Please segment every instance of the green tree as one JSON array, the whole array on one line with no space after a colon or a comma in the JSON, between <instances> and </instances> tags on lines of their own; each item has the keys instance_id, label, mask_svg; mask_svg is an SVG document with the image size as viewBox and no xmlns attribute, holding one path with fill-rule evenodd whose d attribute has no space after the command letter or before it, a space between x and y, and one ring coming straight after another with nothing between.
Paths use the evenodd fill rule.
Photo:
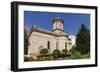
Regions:
<instances>
[{"instance_id":1,"label":"green tree","mask_svg":"<svg viewBox=\"0 0 100 73\"><path fill-rule=\"evenodd\" d=\"M60 50L59 49L55 49L52 54L54 59L57 59L61 54Z\"/></svg>"},{"instance_id":2,"label":"green tree","mask_svg":"<svg viewBox=\"0 0 100 73\"><path fill-rule=\"evenodd\" d=\"M40 52L41 55L45 55L48 54L48 50L46 49L41 49Z\"/></svg>"},{"instance_id":3,"label":"green tree","mask_svg":"<svg viewBox=\"0 0 100 73\"><path fill-rule=\"evenodd\" d=\"M76 41L76 48L79 52L80 51L81 54L85 54L89 52L90 50L90 35L89 31L84 24L82 24L80 29L78 33L77 32Z\"/></svg>"}]
</instances>

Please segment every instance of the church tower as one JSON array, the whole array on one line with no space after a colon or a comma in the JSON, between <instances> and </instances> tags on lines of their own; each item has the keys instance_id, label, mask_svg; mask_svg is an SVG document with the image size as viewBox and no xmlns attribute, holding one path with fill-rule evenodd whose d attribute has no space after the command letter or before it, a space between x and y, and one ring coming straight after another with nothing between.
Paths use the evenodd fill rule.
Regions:
<instances>
[{"instance_id":1,"label":"church tower","mask_svg":"<svg viewBox=\"0 0 100 73\"><path fill-rule=\"evenodd\" d=\"M56 17L53 21L53 31L55 32L59 32L63 31L63 24L64 22L61 17Z\"/></svg>"}]
</instances>

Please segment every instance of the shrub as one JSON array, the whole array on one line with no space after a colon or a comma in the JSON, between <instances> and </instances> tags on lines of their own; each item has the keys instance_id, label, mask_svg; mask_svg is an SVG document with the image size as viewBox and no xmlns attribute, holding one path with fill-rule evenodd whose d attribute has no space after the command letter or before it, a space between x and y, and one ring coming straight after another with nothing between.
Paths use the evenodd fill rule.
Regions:
<instances>
[{"instance_id":1,"label":"shrub","mask_svg":"<svg viewBox=\"0 0 100 73\"><path fill-rule=\"evenodd\" d=\"M75 54L73 53L77 52L76 47L72 48L71 48L69 52L71 52L71 54Z\"/></svg>"},{"instance_id":2,"label":"shrub","mask_svg":"<svg viewBox=\"0 0 100 73\"><path fill-rule=\"evenodd\" d=\"M34 61L36 60L32 57L28 57L28 60L30 61Z\"/></svg>"},{"instance_id":3,"label":"shrub","mask_svg":"<svg viewBox=\"0 0 100 73\"><path fill-rule=\"evenodd\" d=\"M41 55L47 55L48 54L48 50L46 49L41 49L40 52Z\"/></svg>"},{"instance_id":4,"label":"shrub","mask_svg":"<svg viewBox=\"0 0 100 73\"><path fill-rule=\"evenodd\" d=\"M26 62L28 61L28 57L25 56L24 59L25 63Z\"/></svg>"},{"instance_id":5,"label":"shrub","mask_svg":"<svg viewBox=\"0 0 100 73\"><path fill-rule=\"evenodd\" d=\"M56 59L61 55L61 53L59 49L55 49L52 54L53 58Z\"/></svg>"},{"instance_id":6,"label":"shrub","mask_svg":"<svg viewBox=\"0 0 100 73\"><path fill-rule=\"evenodd\" d=\"M62 54L67 55L68 51L67 49L63 49L62 52Z\"/></svg>"},{"instance_id":7,"label":"shrub","mask_svg":"<svg viewBox=\"0 0 100 73\"><path fill-rule=\"evenodd\" d=\"M72 55L71 58L74 59L81 59L81 53L79 51L75 51Z\"/></svg>"},{"instance_id":8,"label":"shrub","mask_svg":"<svg viewBox=\"0 0 100 73\"><path fill-rule=\"evenodd\" d=\"M24 61L26 62L30 61L34 61L36 60L32 57L24 57Z\"/></svg>"}]
</instances>

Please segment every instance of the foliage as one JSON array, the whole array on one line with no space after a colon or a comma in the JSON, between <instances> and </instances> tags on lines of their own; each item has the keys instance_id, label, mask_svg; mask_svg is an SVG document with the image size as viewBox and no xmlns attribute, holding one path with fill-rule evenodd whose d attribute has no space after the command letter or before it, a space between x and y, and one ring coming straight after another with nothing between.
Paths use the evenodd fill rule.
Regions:
<instances>
[{"instance_id":1,"label":"foliage","mask_svg":"<svg viewBox=\"0 0 100 73\"><path fill-rule=\"evenodd\" d=\"M24 61L26 62L30 61L34 61L36 60L32 57L24 57Z\"/></svg>"},{"instance_id":2,"label":"foliage","mask_svg":"<svg viewBox=\"0 0 100 73\"><path fill-rule=\"evenodd\" d=\"M77 32L76 44L77 48L76 49L82 53L80 54L85 54L89 52L90 50L90 35L89 31L84 24L82 24L80 29L78 33Z\"/></svg>"},{"instance_id":3,"label":"foliage","mask_svg":"<svg viewBox=\"0 0 100 73\"><path fill-rule=\"evenodd\" d=\"M59 49L55 49L52 54L53 58L56 59L61 55L61 53Z\"/></svg>"},{"instance_id":4,"label":"foliage","mask_svg":"<svg viewBox=\"0 0 100 73\"><path fill-rule=\"evenodd\" d=\"M68 51L72 53L70 54L73 54L77 51L76 48L77 47L73 47Z\"/></svg>"},{"instance_id":5,"label":"foliage","mask_svg":"<svg viewBox=\"0 0 100 73\"><path fill-rule=\"evenodd\" d=\"M63 49L62 52L62 54L67 55L68 51L67 49Z\"/></svg>"},{"instance_id":6,"label":"foliage","mask_svg":"<svg viewBox=\"0 0 100 73\"><path fill-rule=\"evenodd\" d=\"M71 56L71 59L81 59L81 53L79 51L75 51Z\"/></svg>"},{"instance_id":7,"label":"foliage","mask_svg":"<svg viewBox=\"0 0 100 73\"><path fill-rule=\"evenodd\" d=\"M24 57L24 61L27 62L28 61L28 57Z\"/></svg>"},{"instance_id":8,"label":"foliage","mask_svg":"<svg viewBox=\"0 0 100 73\"><path fill-rule=\"evenodd\" d=\"M46 49L41 49L40 52L41 55L45 55L48 54L48 50Z\"/></svg>"}]
</instances>

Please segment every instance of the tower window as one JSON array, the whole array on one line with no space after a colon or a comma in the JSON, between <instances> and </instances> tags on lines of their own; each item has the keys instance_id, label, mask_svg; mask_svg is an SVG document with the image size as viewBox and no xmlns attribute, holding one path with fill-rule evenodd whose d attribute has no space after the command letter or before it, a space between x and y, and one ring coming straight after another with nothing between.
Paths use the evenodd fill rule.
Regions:
<instances>
[{"instance_id":1,"label":"tower window","mask_svg":"<svg viewBox=\"0 0 100 73\"><path fill-rule=\"evenodd\" d=\"M56 30L58 27L57 26L57 22L56 25Z\"/></svg>"}]
</instances>

